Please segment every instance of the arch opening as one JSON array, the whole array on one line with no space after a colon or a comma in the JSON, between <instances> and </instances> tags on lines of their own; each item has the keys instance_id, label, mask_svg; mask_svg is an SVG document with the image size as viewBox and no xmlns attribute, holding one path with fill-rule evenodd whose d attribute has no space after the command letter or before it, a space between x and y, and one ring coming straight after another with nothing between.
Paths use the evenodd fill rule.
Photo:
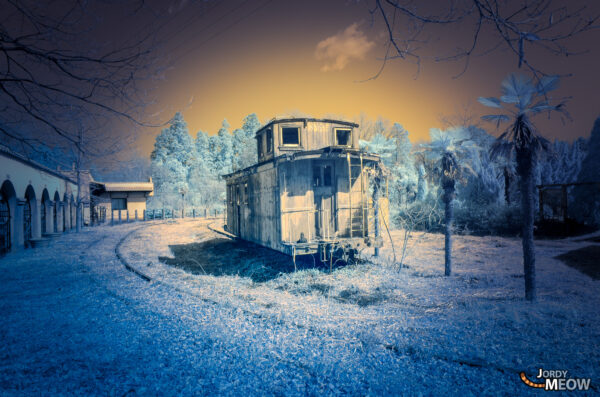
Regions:
<instances>
[{"instance_id":1,"label":"arch opening","mask_svg":"<svg viewBox=\"0 0 600 397\"><path fill-rule=\"evenodd\" d=\"M25 194L25 200L23 216L24 240L25 247L29 246L29 242L33 237L33 231L35 211L37 207L35 191L31 185L28 185Z\"/></svg>"},{"instance_id":2,"label":"arch opening","mask_svg":"<svg viewBox=\"0 0 600 397\"><path fill-rule=\"evenodd\" d=\"M10 251L12 246L12 236L14 236L13 229L14 210L16 203L16 194L13 186L10 181L6 180L3 183L0 189L0 255L3 255Z\"/></svg>"},{"instance_id":3,"label":"arch opening","mask_svg":"<svg viewBox=\"0 0 600 397\"><path fill-rule=\"evenodd\" d=\"M47 190L48 189L44 189L42 194L41 209L41 229L42 235L47 233L48 232L47 228L48 214L49 198L49 194Z\"/></svg>"}]
</instances>

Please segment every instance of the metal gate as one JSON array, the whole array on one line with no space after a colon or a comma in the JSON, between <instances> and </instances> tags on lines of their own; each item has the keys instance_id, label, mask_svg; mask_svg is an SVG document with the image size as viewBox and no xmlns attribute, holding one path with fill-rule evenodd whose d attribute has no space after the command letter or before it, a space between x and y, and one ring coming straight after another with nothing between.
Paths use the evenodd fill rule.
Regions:
<instances>
[{"instance_id":1,"label":"metal gate","mask_svg":"<svg viewBox=\"0 0 600 397\"><path fill-rule=\"evenodd\" d=\"M28 241L32 239L32 214L31 205L29 200L26 200L24 207L24 233L25 245L27 245Z\"/></svg>"},{"instance_id":2,"label":"metal gate","mask_svg":"<svg viewBox=\"0 0 600 397\"><path fill-rule=\"evenodd\" d=\"M11 246L10 227L10 209L7 201L5 197L0 192L0 255L2 255L9 251Z\"/></svg>"},{"instance_id":3,"label":"metal gate","mask_svg":"<svg viewBox=\"0 0 600 397\"><path fill-rule=\"evenodd\" d=\"M41 232L42 234L46 234L47 230L46 219L47 205L46 200L42 200L41 205Z\"/></svg>"}]
</instances>

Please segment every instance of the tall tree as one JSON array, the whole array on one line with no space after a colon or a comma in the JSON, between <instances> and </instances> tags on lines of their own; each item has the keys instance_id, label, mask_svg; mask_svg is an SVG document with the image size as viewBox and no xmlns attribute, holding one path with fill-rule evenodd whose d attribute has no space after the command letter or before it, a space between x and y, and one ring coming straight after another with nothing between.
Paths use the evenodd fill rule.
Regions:
<instances>
[{"instance_id":1,"label":"tall tree","mask_svg":"<svg viewBox=\"0 0 600 397\"><path fill-rule=\"evenodd\" d=\"M232 144L233 154L233 169L236 170L245 168L257 162L257 147L255 139L255 134L260 126L259 120L256 114L252 113L244 118L242 127L233 131L233 140Z\"/></svg>"},{"instance_id":2,"label":"tall tree","mask_svg":"<svg viewBox=\"0 0 600 397\"><path fill-rule=\"evenodd\" d=\"M536 299L535 267L535 249L533 236L534 224L534 198L535 178L534 174L539 152L549 147L549 142L539 134L531 120L532 117L542 112L560 112L566 114L564 107L564 102L555 103L548 94L558 87L559 78L555 76L542 77L536 85L532 79L523 76L511 74L502 83L501 90L503 95L499 98L491 97L480 97L479 102L486 106L507 111L509 112L483 116L483 120L494 122L499 126L501 122L510 122L509 127L500 135L492 148L491 156L515 152L520 186L522 219L522 240L525 286L525 298L531 301Z\"/></svg>"},{"instance_id":3,"label":"tall tree","mask_svg":"<svg viewBox=\"0 0 600 397\"><path fill-rule=\"evenodd\" d=\"M441 198L444 203L445 209L444 215L445 217L445 275L450 277L452 270L452 241L454 214L453 207L453 201L455 197L456 184L463 181L468 172L474 172L466 161L461 161L461 159L469 156L471 151L476 147L470 139L470 135L467 129L461 128L453 128L446 131L442 131L438 129L430 129L431 143L421 145L425 150L423 153L425 157L436 163L443 193Z\"/></svg>"},{"instance_id":4,"label":"tall tree","mask_svg":"<svg viewBox=\"0 0 600 397\"><path fill-rule=\"evenodd\" d=\"M151 166L153 178L157 195L167 197L172 201L181 194L189 190L188 181L188 177L189 169L195 156L194 144L190 135L185 121L182 114L178 112L172 119L168 128L163 129L156 139L153 152L151 154Z\"/></svg>"},{"instance_id":5,"label":"tall tree","mask_svg":"<svg viewBox=\"0 0 600 397\"><path fill-rule=\"evenodd\" d=\"M209 139L209 144L210 150L214 155L213 169L217 175L229 174L232 170L233 150L233 138L229 131L230 126L226 119L222 121L222 125L216 136L211 136Z\"/></svg>"}]
</instances>

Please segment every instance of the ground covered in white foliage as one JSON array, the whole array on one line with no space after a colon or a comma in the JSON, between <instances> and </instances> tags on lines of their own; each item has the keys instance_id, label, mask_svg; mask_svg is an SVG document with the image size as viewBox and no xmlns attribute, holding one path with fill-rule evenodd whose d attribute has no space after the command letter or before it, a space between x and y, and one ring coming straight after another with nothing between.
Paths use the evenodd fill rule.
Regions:
<instances>
[{"instance_id":1,"label":"ground covered in white foliage","mask_svg":"<svg viewBox=\"0 0 600 397\"><path fill-rule=\"evenodd\" d=\"M94 228L79 234L64 235L46 248L10 254L0 260L0 393L13 394L189 395L193 394L308 395L337 394L366 395L498 394L519 395L533 392L519 380L518 371L526 371L532 379L538 368L566 369L571 377L591 377L595 392L599 391L600 283L553 258L561 253L595 243L566 240L537 242L538 303L524 302L520 240L507 238L456 236L454 276L443 277L443 237L438 235L416 234L410 239L405 268L393 265L389 245L369 263L334 269L333 273L314 268L290 273L284 265L269 273L269 255L251 245L230 246L225 238L207 229L208 220L187 220L176 222L152 222ZM233 255L198 255L196 272L166 264L174 255L169 246L197 248L198 242L226 247ZM152 280L148 282L126 269L116 252L132 267ZM397 249L404 233L391 232ZM219 267L234 269L223 275L213 276ZM252 268L259 273L269 277L253 277Z\"/></svg>"}]
</instances>

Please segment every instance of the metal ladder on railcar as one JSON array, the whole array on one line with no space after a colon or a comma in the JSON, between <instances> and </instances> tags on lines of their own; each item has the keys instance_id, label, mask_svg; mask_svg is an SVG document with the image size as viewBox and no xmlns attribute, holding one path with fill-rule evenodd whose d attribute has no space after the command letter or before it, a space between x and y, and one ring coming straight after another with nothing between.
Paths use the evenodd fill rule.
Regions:
<instances>
[{"instance_id":1,"label":"metal ladder on railcar","mask_svg":"<svg viewBox=\"0 0 600 397\"><path fill-rule=\"evenodd\" d=\"M349 229L350 233L350 237L364 237L368 234L365 225L365 219L368 219L368 209L363 171L363 159L362 154L359 155L358 162L353 160L357 160L348 153L347 154L348 171L349 181L349 221L350 225ZM353 188L354 184L360 177L360 200L357 206L353 206L352 198L354 190ZM354 210L359 210L360 216L354 216Z\"/></svg>"}]
</instances>

